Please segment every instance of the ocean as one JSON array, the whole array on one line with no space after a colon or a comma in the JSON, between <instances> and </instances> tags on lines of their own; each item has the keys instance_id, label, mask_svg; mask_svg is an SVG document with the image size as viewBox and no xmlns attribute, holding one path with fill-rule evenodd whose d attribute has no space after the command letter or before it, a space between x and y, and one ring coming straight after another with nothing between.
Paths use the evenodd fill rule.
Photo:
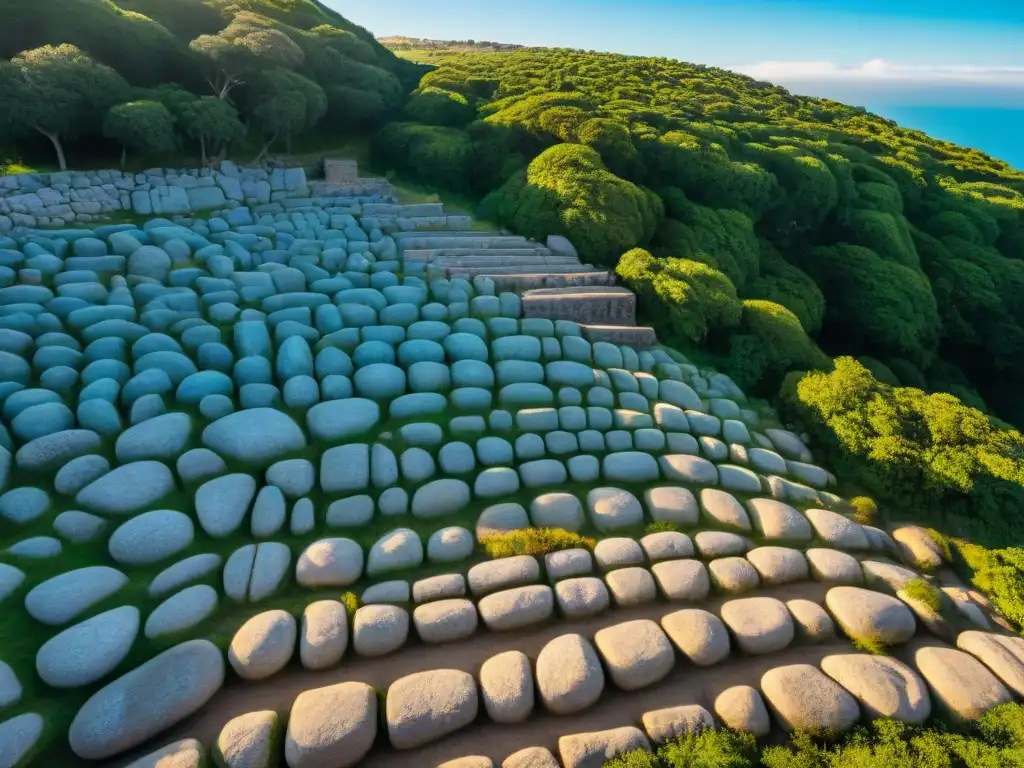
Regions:
<instances>
[{"instance_id":1,"label":"ocean","mask_svg":"<svg viewBox=\"0 0 1024 768\"><path fill-rule=\"evenodd\" d=\"M1024 171L1024 108L933 106L905 106L867 103L866 108L870 111L893 120L905 127L923 131L933 137L980 150L998 159L1004 160L1016 169Z\"/></svg>"}]
</instances>

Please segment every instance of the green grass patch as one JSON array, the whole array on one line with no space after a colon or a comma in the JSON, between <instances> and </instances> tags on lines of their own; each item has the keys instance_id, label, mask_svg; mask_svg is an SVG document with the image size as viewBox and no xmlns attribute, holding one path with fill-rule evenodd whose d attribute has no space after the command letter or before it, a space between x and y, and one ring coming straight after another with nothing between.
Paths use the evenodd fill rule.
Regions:
<instances>
[{"instance_id":1,"label":"green grass patch","mask_svg":"<svg viewBox=\"0 0 1024 768\"><path fill-rule=\"evenodd\" d=\"M910 580L902 589L906 597L912 600L919 602L936 613L940 612L942 606L941 593L939 589L930 582L922 578Z\"/></svg>"},{"instance_id":2,"label":"green grass patch","mask_svg":"<svg viewBox=\"0 0 1024 768\"><path fill-rule=\"evenodd\" d=\"M851 641L855 649L863 653L874 655L887 655L887 648L886 644L876 638L860 637L850 637Z\"/></svg>"},{"instance_id":3,"label":"green grass patch","mask_svg":"<svg viewBox=\"0 0 1024 768\"><path fill-rule=\"evenodd\" d=\"M520 555L540 556L552 552L577 548L593 549L596 544L594 539L561 529L553 528L515 530L486 536L481 543L486 553L494 559Z\"/></svg>"},{"instance_id":4,"label":"green grass patch","mask_svg":"<svg viewBox=\"0 0 1024 768\"><path fill-rule=\"evenodd\" d=\"M666 521L656 521L646 525L644 531L645 535L666 532L680 532L682 531L681 527Z\"/></svg>"},{"instance_id":5,"label":"green grass patch","mask_svg":"<svg viewBox=\"0 0 1024 768\"><path fill-rule=\"evenodd\" d=\"M339 600L345 608L345 609L350 621L354 618L356 612L361 606L361 601L358 595L350 590L340 595Z\"/></svg>"}]
</instances>

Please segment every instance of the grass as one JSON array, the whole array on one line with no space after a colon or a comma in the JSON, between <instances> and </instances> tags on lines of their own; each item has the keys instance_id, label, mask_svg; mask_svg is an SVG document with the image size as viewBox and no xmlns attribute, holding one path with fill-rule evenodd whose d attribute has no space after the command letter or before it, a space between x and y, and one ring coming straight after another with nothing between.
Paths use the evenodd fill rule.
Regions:
<instances>
[{"instance_id":1,"label":"grass","mask_svg":"<svg viewBox=\"0 0 1024 768\"><path fill-rule=\"evenodd\" d=\"M552 552L577 548L592 550L596 543L594 539L561 529L553 528L544 528L540 529L525 529L495 534L484 537L481 543L486 553L494 559L520 555L540 556Z\"/></svg>"},{"instance_id":2,"label":"grass","mask_svg":"<svg viewBox=\"0 0 1024 768\"><path fill-rule=\"evenodd\" d=\"M862 637L850 637L851 641L855 649L863 653L874 655L887 655L887 645L877 638Z\"/></svg>"},{"instance_id":3,"label":"grass","mask_svg":"<svg viewBox=\"0 0 1024 768\"><path fill-rule=\"evenodd\" d=\"M941 594L940 590L927 580L919 578L910 581L903 587L902 592L910 599L918 602L936 613L940 612L942 605Z\"/></svg>"},{"instance_id":4,"label":"grass","mask_svg":"<svg viewBox=\"0 0 1024 768\"><path fill-rule=\"evenodd\" d=\"M680 532L684 531L681 527L666 521L655 521L646 525L644 531L646 535L667 532Z\"/></svg>"}]
</instances>

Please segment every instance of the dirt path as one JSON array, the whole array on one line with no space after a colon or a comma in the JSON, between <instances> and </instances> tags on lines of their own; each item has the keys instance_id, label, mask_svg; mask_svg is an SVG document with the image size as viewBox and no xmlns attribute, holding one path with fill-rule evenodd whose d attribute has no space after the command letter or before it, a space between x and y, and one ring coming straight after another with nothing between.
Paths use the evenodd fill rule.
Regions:
<instances>
[{"instance_id":1,"label":"dirt path","mask_svg":"<svg viewBox=\"0 0 1024 768\"><path fill-rule=\"evenodd\" d=\"M636 619L657 619L684 607L699 607L717 614L722 604L737 596L717 596L698 605L676 604L661 601L625 609L613 609L584 621L569 621L559 618L523 632L495 633L482 630L466 641L432 646L413 641L400 651L378 659L348 655L339 667L319 672L306 671L297 665L266 681L247 684L233 678L206 708L135 752L135 757L180 738L195 737L208 746L214 744L220 730L227 721L244 713L265 709L275 710L286 716L296 696L306 690L347 681L363 681L382 691L404 675L432 669L455 668L476 675L483 661L506 650L521 650L533 660L549 640L572 631L591 638L601 628ZM556 717L537 707L529 720L517 726L495 725L483 715L475 726L418 750L399 752L391 749L383 732L364 764L372 766L428 766L467 754L487 754L498 761L517 749L537 744L555 748L560 735L639 722L643 711L688 703L701 703L710 708L715 695L728 686L743 683L756 685L763 672L776 665L799 662L816 663L822 656L851 648L844 641L826 645L796 645L780 653L759 657L735 656L713 668L697 668L678 657L675 671L662 683L639 692L621 693L609 682L600 703L576 716ZM805 582L756 590L748 596L766 596L784 600L803 598L822 604L830 584Z\"/></svg>"}]
</instances>

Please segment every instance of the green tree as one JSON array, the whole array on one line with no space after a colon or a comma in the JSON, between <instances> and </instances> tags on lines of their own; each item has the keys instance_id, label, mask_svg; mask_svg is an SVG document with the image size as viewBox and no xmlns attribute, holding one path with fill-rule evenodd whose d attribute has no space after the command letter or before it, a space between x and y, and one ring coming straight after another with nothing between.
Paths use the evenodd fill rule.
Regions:
<instances>
[{"instance_id":1,"label":"green tree","mask_svg":"<svg viewBox=\"0 0 1024 768\"><path fill-rule=\"evenodd\" d=\"M269 20L254 13L238 13L225 29L215 35L202 35L190 42L190 48L204 60L208 68L207 82L215 95L221 99L227 99L235 88L244 83L249 74L268 67L298 67L304 62L302 49Z\"/></svg>"},{"instance_id":2,"label":"green tree","mask_svg":"<svg viewBox=\"0 0 1024 768\"><path fill-rule=\"evenodd\" d=\"M476 112L463 94L429 87L420 89L411 95L405 107L404 116L407 120L431 125L461 127L472 121Z\"/></svg>"},{"instance_id":3,"label":"green tree","mask_svg":"<svg viewBox=\"0 0 1024 768\"><path fill-rule=\"evenodd\" d=\"M127 83L112 69L95 61L75 47L67 44L58 46L46 46L21 53L11 61L11 66L3 68L4 92L0 94L0 113L8 114L9 130L17 136L34 131L46 137L52 144L61 170L68 168L62 140L98 131L108 108L119 102L128 91Z\"/></svg>"},{"instance_id":4,"label":"green tree","mask_svg":"<svg viewBox=\"0 0 1024 768\"><path fill-rule=\"evenodd\" d=\"M178 119L186 134L200 143L202 162L205 167L208 160L208 151L215 151L220 147L224 147L241 140L245 134L245 128L239 119L237 110L229 103L214 96L204 96L181 105L178 111Z\"/></svg>"},{"instance_id":5,"label":"green tree","mask_svg":"<svg viewBox=\"0 0 1024 768\"><path fill-rule=\"evenodd\" d=\"M128 149L143 153L159 153L172 151L175 145L174 126L175 119L164 105L156 101L134 101L113 106L107 113L102 130L104 136L118 142L122 146L121 167L124 168Z\"/></svg>"},{"instance_id":6,"label":"green tree","mask_svg":"<svg viewBox=\"0 0 1024 768\"><path fill-rule=\"evenodd\" d=\"M248 113L266 140L255 161L260 161L279 138L285 137L289 145L293 137L311 128L323 117L327 109L327 97L317 84L298 74L282 68L261 71L249 84L247 91Z\"/></svg>"},{"instance_id":7,"label":"green tree","mask_svg":"<svg viewBox=\"0 0 1024 768\"><path fill-rule=\"evenodd\" d=\"M829 369L831 361L808 336L796 315L783 306L769 301L745 300L739 328L729 337L730 351L728 368L740 386L752 390L756 389L773 394L786 373L794 370Z\"/></svg>"}]
</instances>

